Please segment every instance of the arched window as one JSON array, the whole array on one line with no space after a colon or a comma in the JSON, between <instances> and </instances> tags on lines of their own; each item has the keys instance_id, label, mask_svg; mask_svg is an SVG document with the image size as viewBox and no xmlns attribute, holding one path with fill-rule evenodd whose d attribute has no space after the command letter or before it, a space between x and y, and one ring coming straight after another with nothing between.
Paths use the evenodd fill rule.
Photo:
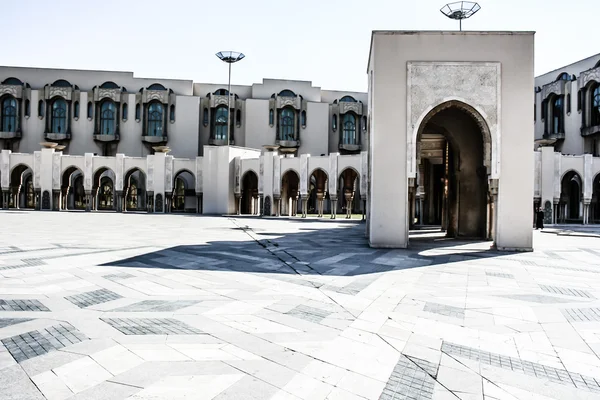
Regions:
<instances>
[{"instance_id":1,"label":"arched window","mask_svg":"<svg viewBox=\"0 0 600 400\"><path fill-rule=\"evenodd\" d=\"M332 118L332 127L333 131L336 131L337 129L337 114L334 114Z\"/></svg>"},{"instance_id":2,"label":"arched window","mask_svg":"<svg viewBox=\"0 0 600 400\"><path fill-rule=\"evenodd\" d=\"M100 113L100 135L115 135L116 120L116 107L114 102L110 100L106 100L101 104Z\"/></svg>"},{"instance_id":3,"label":"arched window","mask_svg":"<svg viewBox=\"0 0 600 400\"><path fill-rule=\"evenodd\" d=\"M31 100L27 99L25 101L25 116L28 117L30 116L30 101Z\"/></svg>"},{"instance_id":4,"label":"arched window","mask_svg":"<svg viewBox=\"0 0 600 400\"><path fill-rule=\"evenodd\" d=\"M269 112L269 125L272 126L274 125L274 113L273 109L270 109Z\"/></svg>"},{"instance_id":5,"label":"arched window","mask_svg":"<svg viewBox=\"0 0 600 400\"><path fill-rule=\"evenodd\" d=\"M214 95L227 96L228 92L226 89L219 89L217 90L213 93Z\"/></svg>"},{"instance_id":6,"label":"arched window","mask_svg":"<svg viewBox=\"0 0 600 400\"><path fill-rule=\"evenodd\" d=\"M553 133L555 134L564 132L564 117L563 96L558 96L554 99L553 106Z\"/></svg>"},{"instance_id":7,"label":"arched window","mask_svg":"<svg viewBox=\"0 0 600 400\"><path fill-rule=\"evenodd\" d=\"M80 106L78 101L77 100L74 104L73 109L73 116L76 120L79 118L80 112Z\"/></svg>"},{"instance_id":8,"label":"arched window","mask_svg":"<svg viewBox=\"0 0 600 400\"><path fill-rule=\"evenodd\" d=\"M341 102L357 102L357 100L351 96L344 96L338 101Z\"/></svg>"},{"instance_id":9,"label":"arched window","mask_svg":"<svg viewBox=\"0 0 600 400\"><path fill-rule=\"evenodd\" d=\"M556 80L557 81L563 80L567 81L570 80L570 75L568 73L564 72L560 74L559 75Z\"/></svg>"},{"instance_id":10,"label":"arched window","mask_svg":"<svg viewBox=\"0 0 600 400\"><path fill-rule=\"evenodd\" d=\"M295 111L289 108L285 108L281 111L280 120L280 140L287 140L291 141L295 139L294 119L295 115Z\"/></svg>"},{"instance_id":11,"label":"arched window","mask_svg":"<svg viewBox=\"0 0 600 400\"><path fill-rule=\"evenodd\" d=\"M356 116L350 113L346 113L343 118L343 131L342 144L356 144Z\"/></svg>"},{"instance_id":12,"label":"arched window","mask_svg":"<svg viewBox=\"0 0 600 400\"><path fill-rule=\"evenodd\" d=\"M237 109L236 112L236 126L239 127L241 126L241 110Z\"/></svg>"},{"instance_id":13,"label":"arched window","mask_svg":"<svg viewBox=\"0 0 600 400\"><path fill-rule=\"evenodd\" d=\"M214 130L214 138L217 140L226 140L227 136L228 111L226 106L221 106L216 109L215 113Z\"/></svg>"},{"instance_id":14,"label":"arched window","mask_svg":"<svg viewBox=\"0 0 600 400\"><path fill-rule=\"evenodd\" d=\"M43 100L39 100L38 105L38 116L41 118L45 117L44 116L44 102Z\"/></svg>"},{"instance_id":15,"label":"arched window","mask_svg":"<svg viewBox=\"0 0 600 400\"><path fill-rule=\"evenodd\" d=\"M127 103L123 103L122 110L122 117L123 121L126 121L128 118L128 105Z\"/></svg>"},{"instance_id":16,"label":"arched window","mask_svg":"<svg viewBox=\"0 0 600 400\"><path fill-rule=\"evenodd\" d=\"M367 118L368 117L364 116L362 118L362 129L363 131L367 131Z\"/></svg>"},{"instance_id":17,"label":"arched window","mask_svg":"<svg viewBox=\"0 0 600 400\"><path fill-rule=\"evenodd\" d=\"M1 127L3 132L16 132L17 112L17 104L15 99L11 96L6 96L2 102L1 117Z\"/></svg>"},{"instance_id":18,"label":"arched window","mask_svg":"<svg viewBox=\"0 0 600 400\"><path fill-rule=\"evenodd\" d=\"M203 113L203 124L205 127L208 126L209 122L209 115L208 108L204 108Z\"/></svg>"},{"instance_id":19,"label":"arched window","mask_svg":"<svg viewBox=\"0 0 600 400\"><path fill-rule=\"evenodd\" d=\"M51 127L51 133L66 133L66 125L67 107L66 102L63 98L58 98L52 102Z\"/></svg>"},{"instance_id":20,"label":"arched window","mask_svg":"<svg viewBox=\"0 0 600 400\"><path fill-rule=\"evenodd\" d=\"M283 97L296 97L296 94L292 91L287 89L282 91L278 94L278 96Z\"/></svg>"},{"instance_id":21,"label":"arched window","mask_svg":"<svg viewBox=\"0 0 600 400\"><path fill-rule=\"evenodd\" d=\"M595 85L590 88L591 98L591 126L596 126L600 125L600 84L596 83Z\"/></svg>"},{"instance_id":22,"label":"arched window","mask_svg":"<svg viewBox=\"0 0 600 400\"><path fill-rule=\"evenodd\" d=\"M174 122L175 120L175 105L171 105L170 108L169 117L171 122Z\"/></svg>"},{"instance_id":23,"label":"arched window","mask_svg":"<svg viewBox=\"0 0 600 400\"><path fill-rule=\"evenodd\" d=\"M135 109L135 119L139 122L141 118L141 109L140 104L136 104Z\"/></svg>"},{"instance_id":24,"label":"arched window","mask_svg":"<svg viewBox=\"0 0 600 400\"><path fill-rule=\"evenodd\" d=\"M163 105L158 102L154 102L149 105L148 110L148 121L147 136L163 136Z\"/></svg>"},{"instance_id":25,"label":"arched window","mask_svg":"<svg viewBox=\"0 0 600 400\"><path fill-rule=\"evenodd\" d=\"M87 107L87 117L88 119L92 119L93 117L93 106L92 102L88 102Z\"/></svg>"},{"instance_id":26,"label":"arched window","mask_svg":"<svg viewBox=\"0 0 600 400\"><path fill-rule=\"evenodd\" d=\"M306 112L304 109L301 113L301 125L304 129L306 126Z\"/></svg>"}]
</instances>

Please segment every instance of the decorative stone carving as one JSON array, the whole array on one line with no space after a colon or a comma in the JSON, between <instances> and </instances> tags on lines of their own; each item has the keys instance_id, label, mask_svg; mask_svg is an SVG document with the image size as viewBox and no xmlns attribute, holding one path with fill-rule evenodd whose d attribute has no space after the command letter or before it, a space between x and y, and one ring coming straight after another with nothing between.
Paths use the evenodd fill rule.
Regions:
<instances>
[{"instance_id":1,"label":"decorative stone carving","mask_svg":"<svg viewBox=\"0 0 600 400\"><path fill-rule=\"evenodd\" d=\"M147 190L150 191L154 191L154 156L148 156L147 159Z\"/></svg>"},{"instance_id":2,"label":"decorative stone carving","mask_svg":"<svg viewBox=\"0 0 600 400\"><path fill-rule=\"evenodd\" d=\"M338 103L339 107L339 112L340 114L344 114L348 112L353 112L360 116L363 114L363 104L358 102L344 102L346 101Z\"/></svg>"},{"instance_id":3,"label":"decorative stone carving","mask_svg":"<svg viewBox=\"0 0 600 400\"><path fill-rule=\"evenodd\" d=\"M591 81L593 81L600 82L600 67L598 67L585 71L581 72L581 73L578 79L578 84L579 88L583 88L584 87Z\"/></svg>"},{"instance_id":4,"label":"decorative stone carving","mask_svg":"<svg viewBox=\"0 0 600 400\"><path fill-rule=\"evenodd\" d=\"M544 207L544 223L547 224L551 224L553 221L553 209L552 204L550 201L546 201Z\"/></svg>"},{"instance_id":5,"label":"decorative stone carving","mask_svg":"<svg viewBox=\"0 0 600 400\"><path fill-rule=\"evenodd\" d=\"M329 166L328 177L329 175L328 183L330 196L337 198L337 183L339 178L338 173L338 159L339 153L330 153L329 162Z\"/></svg>"},{"instance_id":6,"label":"decorative stone carving","mask_svg":"<svg viewBox=\"0 0 600 400\"><path fill-rule=\"evenodd\" d=\"M280 197L281 193L281 157L274 157L273 164L273 194L276 199Z\"/></svg>"},{"instance_id":7,"label":"decorative stone carving","mask_svg":"<svg viewBox=\"0 0 600 400\"><path fill-rule=\"evenodd\" d=\"M34 151L34 169L33 167L34 173L34 188L40 188L41 170L41 153L40 151L36 151L35 153Z\"/></svg>"},{"instance_id":8,"label":"decorative stone carving","mask_svg":"<svg viewBox=\"0 0 600 400\"><path fill-rule=\"evenodd\" d=\"M147 103L151 101L156 100L160 101L162 103L167 104L168 102L168 93L169 92L160 90L161 91L151 90L145 90L144 95L145 93L145 101L143 102Z\"/></svg>"},{"instance_id":9,"label":"decorative stone carving","mask_svg":"<svg viewBox=\"0 0 600 400\"><path fill-rule=\"evenodd\" d=\"M97 88L96 91L95 101L99 101L105 98L111 99L115 102L120 102L121 98L121 90L119 89L113 89Z\"/></svg>"},{"instance_id":10,"label":"decorative stone carving","mask_svg":"<svg viewBox=\"0 0 600 400\"><path fill-rule=\"evenodd\" d=\"M483 124L484 131L489 131L491 143L485 149L491 148L491 154L484 155L484 159L488 165L493 178L499 177L500 167L500 143L499 118L501 114L501 63L489 62L409 62L407 66L407 145L408 177L416 177L416 143L419 130L424 123L429 112L441 105L451 101L457 101L473 108L480 116L473 115L480 125Z\"/></svg>"},{"instance_id":11,"label":"decorative stone carving","mask_svg":"<svg viewBox=\"0 0 600 400\"><path fill-rule=\"evenodd\" d=\"M117 154L116 156L116 160L115 183L115 190L117 191L121 191L123 190L124 178L124 154Z\"/></svg>"},{"instance_id":12,"label":"decorative stone carving","mask_svg":"<svg viewBox=\"0 0 600 400\"><path fill-rule=\"evenodd\" d=\"M298 110L302 109L301 108L301 104L300 99L299 97L279 97L278 95L277 100L277 108L279 109L288 106L290 106Z\"/></svg>"},{"instance_id":13,"label":"decorative stone carving","mask_svg":"<svg viewBox=\"0 0 600 400\"><path fill-rule=\"evenodd\" d=\"M10 161L10 156L11 152L8 150L2 150L0 153L0 185L3 190L8 190L10 183L10 167L9 169Z\"/></svg>"},{"instance_id":14,"label":"decorative stone carving","mask_svg":"<svg viewBox=\"0 0 600 400\"><path fill-rule=\"evenodd\" d=\"M155 212L163 212L163 202L162 193L161 195L160 193L156 195L155 206Z\"/></svg>"},{"instance_id":15,"label":"decorative stone carving","mask_svg":"<svg viewBox=\"0 0 600 400\"><path fill-rule=\"evenodd\" d=\"M361 159L360 184L360 191L361 199L366 199L368 188L368 152L364 151L360 153Z\"/></svg>"},{"instance_id":16,"label":"decorative stone carving","mask_svg":"<svg viewBox=\"0 0 600 400\"><path fill-rule=\"evenodd\" d=\"M308 194L308 165L309 155L303 153L300 158L301 159L300 172L300 183L299 185L300 193L303 197Z\"/></svg>"},{"instance_id":17,"label":"decorative stone carving","mask_svg":"<svg viewBox=\"0 0 600 400\"><path fill-rule=\"evenodd\" d=\"M165 159L165 191L168 192L172 192L173 188L173 156L166 156Z\"/></svg>"},{"instance_id":18,"label":"decorative stone carving","mask_svg":"<svg viewBox=\"0 0 600 400\"><path fill-rule=\"evenodd\" d=\"M265 157L266 156L262 155L259 158L259 166L258 187L258 191L260 194L264 193L264 169Z\"/></svg>"},{"instance_id":19,"label":"decorative stone carving","mask_svg":"<svg viewBox=\"0 0 600 400\"><path fill-rule=\"evenodd\" d=\"M62 153L53 153L52 166L52 189L55 190L60 190L61 186L60 178L61 160Z\"/></svg>"},{"instance_id":20,"label":"decorative stone carving","mask_svg":"<svg viewBox=\"0 0 600 400\"><path fill-rule=\"evenodd\" d=\"M92 190L92 185L93 163L93 154L91 153L85 153L84 156L85 157L84 164L84 188L87 192L88 191Z\"/></svg>"},{"instance_id":21,"label":"decorative stone carving","mask_svg":"<svg viewBox=\"0 0 600 400\"><path fill-rule=\"evenodd\" d=\"M562 95L566 94L565 91L565 86L566 81L562 80L558 80L545 85L542 88L542 99L546 99L549 95L553 93L558 95Z\"/></svg>"},{"instance_id":22,"label":"decorative stone carving","mask_svg":"<svg viewBox=\"0 0 600 400\"><path fill-rule=\"evenodd\" d=\"M43 192L42 199L42 210L51 210L50 195L49 190L48 192L47 190Z\"/></svg>"},{"instance_id":23,"label":"decorative stone carving","mask_svg":"<svg viewBox=\"0 0 600 400\"><path fill-rule=\"evenodd\" d=\"M213 95L212 100L212 105L210 106L215 107L221 105L227 105L229 100L228 101L228 96L220 95ZM232 100L231 104L233 105L235 104Z\"/></svg>"},{"instance_id":24,"label":"decorative stone carving","mask_svg":"<svg viewBox=\"0 0 600 400\"><path fill-rule=\"evenodd\" d=\"M263 214L267 216L271 216L271 207L272 209L271 202L271 198L270 196L266 196L264 202L264 209Z\"/></svg>"},{"instance_id":25,"label":"decorative stone carving","mask_svg":"<svg viewBox=\"0 0 600 400\"><path fill-rule=\"evenodd\" d=\"M71 100L72 88L68 87L55 87L49 86L51 87L47 87L47 89L46 94L47 92L46 100L52 99L53 98L57 96L65 98L67 100Z\"/></svg>"},{"instance_id":26,"label":"decorative stone carving","mask_svg":"<svg viewBox=\"0 0 600 400\"><path fill-rule=\"evenodd\" d=\"M15 85L0 85L0 96L7 95L11 95L17 98L21 98L21 93L19 93L19 92L23 91L18 89L23 89L19 86Z\"/></svg>"}]
</instances>

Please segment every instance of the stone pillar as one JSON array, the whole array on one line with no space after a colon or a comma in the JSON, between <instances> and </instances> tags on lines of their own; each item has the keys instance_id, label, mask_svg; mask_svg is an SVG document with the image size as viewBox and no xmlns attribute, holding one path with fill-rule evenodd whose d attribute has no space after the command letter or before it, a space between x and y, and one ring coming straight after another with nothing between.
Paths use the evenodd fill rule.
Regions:
<instances>
[{"instance_id":1,"label":"stone pillar","mask_svg":"<svg viewBox=\"0 0 600 400\"><path fill-rule=\"evenodd\" d=\"M259 202L260 200L259 207L259 216L264 216L264 194L260 194L259 197Z\"/></svg>"},{"instance_id":2,"label":"stone pillar","mask_svg":"<svg viewBox=\"0 0 600 400\"><path fill-rule=\"evenodd\" d=\"M85 210L86 212L90 212L91 210L92 195L91 191L85 191L86 206Z\"/></svg>"},{"instance_id":3,"label":"stone pillar","mask_svg":"<svg viewBox=\"0 0 600 400\"><path fill-rule=\"evenodd\" d=\"M337 198L335 197L330 196L330 201L331 215L331 219L336 219L337 209Z\"/></svg>"},{"instance_id":4,"label":"stone pillar","mask_svg":"<svg viewBox=\"0 0 600 400\"><path fill-rule=\"evenodd\" d=\"M41 189L35 189L34 192L34 209L38 211L41 210Z\"/></svg>"},{"instance_id":5,"label":"stone pillar","mask_svg":"<svg viewBox=\"0 0 600 400\"><path fill-rule=\"evenodd\" d=\"M60 200L61 194L60 190L53 190L52 193L52 210L55 211L59 211L60 209Z\"/></svg>"},{"instance_id":6,"label":"stone pillar","mask_svg":"<svg viewBox=\"0 0 600 400\"><path fill-rule=\"evenodd\" d=\"M306 218L307 216L307 208L308 200L307 195L306 195L302 197L302 218Z\"/></svg>"},{"instance_id":7,"label":"stone pillar","mask_svg":"<svg viewBox=\"0 0 600 400\"><path fill-rule=\"evenodd\" d=\"M235 195L236 203L235 201L236 207L236 215L241 215L241 211L242 203L241 205L242 199L242 198L241 194L236 193Z\"/></svg>"},{"instance_id":8,"label":"stone pillar","mask_svg":"<svg viewBox=\"0 0 600 400\"><path fill-rule=\"evenodd\" d=\"M116 190L114 196L114 203L116 211L117 212L122 212L123 210L123 205L122 201L123 195L123 191L121 190Z\"/></svg>"},{"instance_id":9,"label":"stone pillar","mask_svg":"<svg viewBox=\"0 0 600 400\"><path fill-rule=\"evenodd\" d=\"M317 204L317 213L318 217L323 217L324 204L324 200L325 194L323 190L319 191L318 189L316 194Z\"/></svg>"},{"instance_id":10,"label":"stone pillar","mask_svg":"<svg viewBox=\"0 0 600 400\"><path fill-rule=\"evenodd\" d=\"M362 209L362 217L361 219L362 221L366 220L366 208L367 204L366 197L362 197L363 206Z\"/></svg>"},{"instance_id":11,"label":"stone pillar","mask_svg":"<svg viewBox=\"0 0 600 400\"><path fill-rule=\"evenodd\" d=\"M589 224L590 205L591 201L589 200L585 200L584 203L584 211L583 224Z\"/></svg>"},{"instance_id":12,"label":"stone pillar","mask_svg":"<svg viewBox=\"0 0 600 400\"><path fill-rule=\"evenodd\" d=\"M197 193L196 195L197 203L197 212L198 214L202 214L202 195L201 193Z\"/></svg>"},{"instance_id":13,"label":"stone pillar","mask_svg":"<svg viewBox=\"0 0 600 400\"><path fill-rule=\"evenodd\" d=\"M274 196L274 203L276 216L279 217L280 215L280 197L278 197Z\"/></svg>"}]
</instances>

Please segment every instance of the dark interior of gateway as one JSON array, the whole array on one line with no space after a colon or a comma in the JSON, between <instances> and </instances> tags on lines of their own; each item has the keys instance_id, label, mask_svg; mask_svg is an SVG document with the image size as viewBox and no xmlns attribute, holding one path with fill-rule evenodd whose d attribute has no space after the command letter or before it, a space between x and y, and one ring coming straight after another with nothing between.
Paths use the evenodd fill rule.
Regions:
<instances>
[{"instance_id":1,"label":"dark interior of gateway","mask_svg":"<svg viewBox=\"0 0 600 400\"><path fill-rule=\"evenodd\" d=\"M489 137L480 124L469 110L459 104L447 104L432 110L423 122L417 140L417 163L418 171L417 178L410 189L411 220L411 228L420 228L436 226L449 237L476 239L490 239L491 233L491 205L488 201L488 190L487 169L485 164L486 152L485 146L489 146Z\"/></svg>"}]
</instances>

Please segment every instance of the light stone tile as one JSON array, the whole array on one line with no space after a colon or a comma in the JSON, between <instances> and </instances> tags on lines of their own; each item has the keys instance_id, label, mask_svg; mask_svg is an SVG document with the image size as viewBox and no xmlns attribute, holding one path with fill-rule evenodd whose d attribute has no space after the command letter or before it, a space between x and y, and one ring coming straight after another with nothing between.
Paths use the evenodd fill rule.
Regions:
<instances>
[{"instance_id":1,"label":"light stone tile","mask_svg":"<svg viewBox=\"0 0 600 400\"><path fill-rule=\"evenodd\" d=\"M47 371L31 377L31 379L42 393L48 400L62 400L70 397L75 393L52 371Z\"/></svg>"},{"instance_id":2,"label":"light stone tile","mask_svg":"<svg viewBox=\"0 0 600 400\"><path fill-rule=\"evenodd\" d=\"M113 375L117 375L141 364L145 361L142 358L136 355L126 348L120 345L115 346L90 355L90 357Z\"/></svg>"},{"instance_id":3,"label":"light stone tile","mask_svg":"<svg viewBox=\"0 0 600 400\"><path fill-rule=\"evenodd\" d=\"M145 361L188 361L192 359L172 347L165 344L122 344L133 353Z\"/></svg>"},{"instance_id":4,"label":"light stone tile","mask_svg":"<svg viewBox=\"0 0 600 400\"><path fill-rule=\"evenodd\" d=\"M333 388L333 386L308 376L302 374L298 374L282 388L289 393L294 393L299 397L305 400L324 400Z\"/></svg>"},{"instance_id":5,"label":"light stone tile","mask_svg":"<svg viewBox=\"0 0 600 400\"><path fill-rule=\"evenodd\" d=\"M243 373L234 375L211 375L189 376L169 376L129 397L128 400L153 400L160 399L181 400L187 399L210 400L244 377Z\"/></svg>"},{"instance_id":6,"label":"light stone tile","mask_svg":"<svg viewBox=\"0 0 600 400\"><path fill-rule=\"evenodd\" d=\"M89 357L85 357L54 369L52 370L58 377L69 389L75 393L77 393L94 386L104 381L109 379L113 376L105 369Z\"/></svg>"},{"instance_id":7,"label":"light stone tile","mask_svg":"<svg viewBox=\"0 0 600 400\"><path fill-rule=\"evenodd\" d=\"M323 362L319 360L312 360L301 372L303 374L333 386L336 386L346 373L347 371L339 367Z\"/></svg>"},{"instance_id":8,"label":"light stone tile","mask_svg":"<svg viewBox=\"0 0 600 400\"><path fill-rule=\"evenodd\" d=\"M377 399L382 392L386 384L384 381L377 380L366 376L355 373L351 371L347 371L338 384L337 387L343 390L351 393L357 396L369 399Z\"/></svg>"}]
</instances>

